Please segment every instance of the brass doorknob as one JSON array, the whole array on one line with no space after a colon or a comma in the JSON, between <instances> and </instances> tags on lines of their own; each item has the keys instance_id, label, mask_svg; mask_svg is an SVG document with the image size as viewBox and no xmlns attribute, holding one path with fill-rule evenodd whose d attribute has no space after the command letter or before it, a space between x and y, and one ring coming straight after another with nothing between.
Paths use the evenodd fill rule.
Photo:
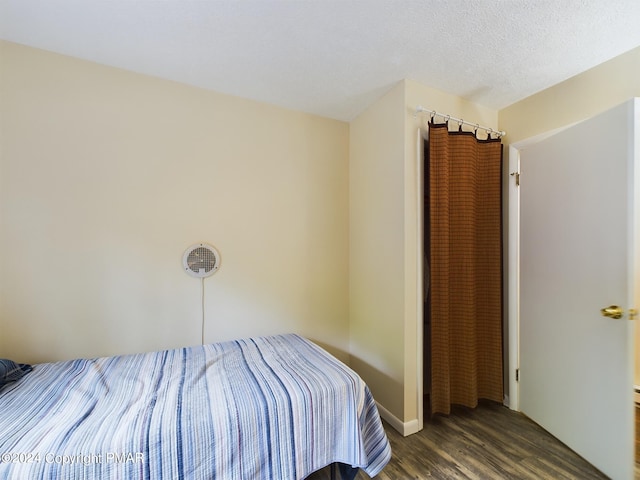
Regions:
<instances>
[{"instance_id":1,"label":"brass doorknob","mask_svg":"<svg viewBox=\"0 0 640 480\"><path fill-rule=\"evenodd\" d=\"M611 306L604 308L601 309L601 313L603 316L615 319L621 319L624 313L621 307L615 305L611 305Z\"/></svg>"}]
</instances>

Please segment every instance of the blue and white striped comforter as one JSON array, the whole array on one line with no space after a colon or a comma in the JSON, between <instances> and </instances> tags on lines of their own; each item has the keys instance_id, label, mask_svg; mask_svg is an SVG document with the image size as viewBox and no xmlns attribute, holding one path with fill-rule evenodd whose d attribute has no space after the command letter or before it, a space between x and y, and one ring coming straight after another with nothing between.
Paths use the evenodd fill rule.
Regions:
<instances>
[{"instance_id":1,"label":"blue and white striped comforter","mask_svg":"<svg viewBox=\"0 0 640 480\"><path fill-rule=\"evenodd\" d=\"M0 479L221 479L301 479L334 461L362 468L372 477L389 461L391 451L373 399L366 385L352 370L309 341L296 335L280 335L150 353L34 365L33 372L0 390Z\"/></svg>"}]
</instances>

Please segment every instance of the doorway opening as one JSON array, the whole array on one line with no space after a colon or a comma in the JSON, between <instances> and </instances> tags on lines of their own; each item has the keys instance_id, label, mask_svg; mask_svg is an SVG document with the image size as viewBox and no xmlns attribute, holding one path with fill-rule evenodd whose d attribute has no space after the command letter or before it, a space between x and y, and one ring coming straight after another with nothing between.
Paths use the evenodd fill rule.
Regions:
<instances>
[{"instance_id":1,"label":"doorway opening","mask_svg":"<svg viewBox=\"0 0 640 480\"><path fill-rule=\"evenodd\" d=\"M423 377L424 411L431 415L438 413L449 415L452 404L474 408L480 399L503 403L504 382L503 349L502 160L502 144L499 138L478 139L475 132L449 131L447 123L436 124L429 122L429 139L424 143L423 190L423 276L422 283Z\"/></svg>"}]
</instances>

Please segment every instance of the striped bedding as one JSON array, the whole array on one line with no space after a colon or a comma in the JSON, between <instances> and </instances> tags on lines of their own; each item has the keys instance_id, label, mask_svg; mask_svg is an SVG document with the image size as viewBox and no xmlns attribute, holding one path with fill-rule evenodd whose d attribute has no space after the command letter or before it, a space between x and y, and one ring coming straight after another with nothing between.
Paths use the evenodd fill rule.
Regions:
<instances>
[{"instance_id":1,"label":"striped bedding","mask_svg":"<svg viewBox=\"0 0 640 480\"><path fill-rule=\"evenodd\" d=\"M301 479L331 463L337 462L362 469L371 477L380 472L390 458L390 447L369 389L353 371L313 343L297 335L278 335L149 353L34 365L33 371L18 381L0 389L0 479L238 479Z\"/></svg>"}]
</instances>

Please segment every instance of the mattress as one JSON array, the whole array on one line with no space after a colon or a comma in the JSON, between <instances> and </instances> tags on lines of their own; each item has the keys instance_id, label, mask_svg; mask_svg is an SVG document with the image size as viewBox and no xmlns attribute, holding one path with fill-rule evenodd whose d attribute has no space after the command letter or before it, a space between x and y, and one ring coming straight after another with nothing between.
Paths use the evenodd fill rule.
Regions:
<instances>
[{"instance_id":1,"label":"mattress","mask_svg":"<svg viewBox=\"0 0 640 480\"><path fill-rule=\"evenodd\" d=\"M0 479L179 479L302 479L333 462L362 469L370 476L378 474L390 459L391 451L371 392L361 378L344 364L305 338L291 334L248 339L155 352L33 365L33 371L18 381L4 386L0 392Z\"/></svg>"}]
</instances>

